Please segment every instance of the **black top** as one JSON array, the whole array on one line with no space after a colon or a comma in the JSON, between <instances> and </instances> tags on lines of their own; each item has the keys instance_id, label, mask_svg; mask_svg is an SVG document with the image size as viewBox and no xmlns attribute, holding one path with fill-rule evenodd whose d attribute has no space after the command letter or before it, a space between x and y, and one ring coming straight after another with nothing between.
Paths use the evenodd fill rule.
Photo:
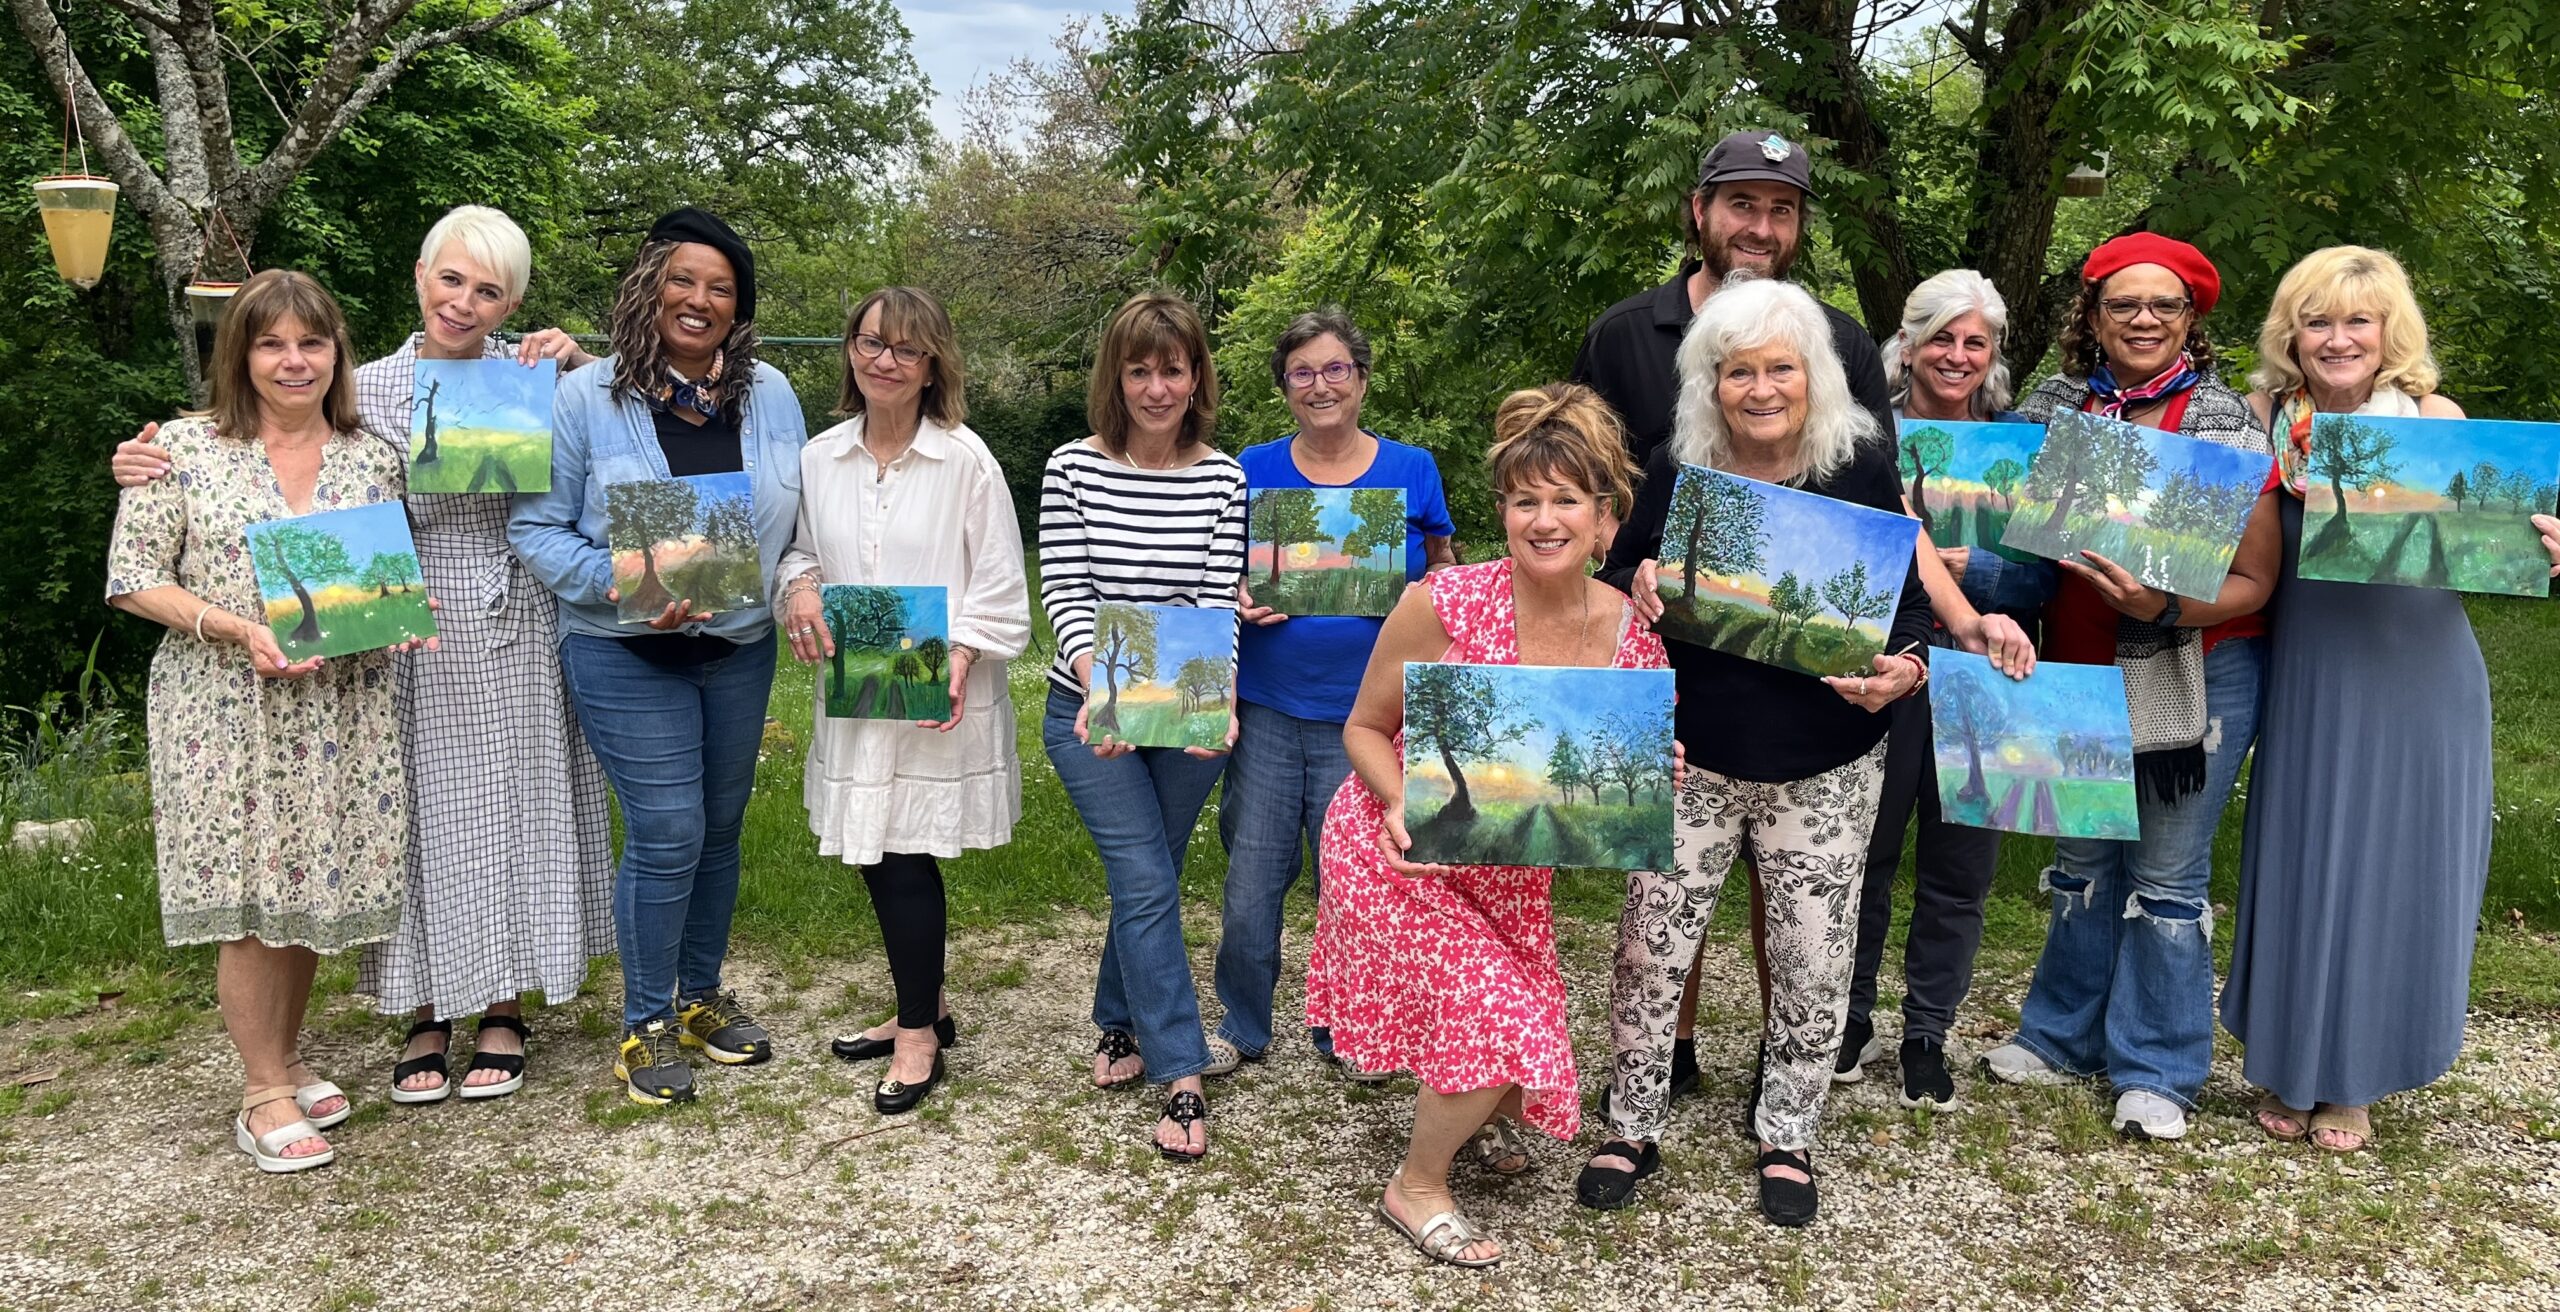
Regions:
<instances>
[{"instance_id":1,"label":"black top","mask_svg":"<svg viewBox=\"0 0 2560 1312\"><path fill-rule=\"evenodd\" d=\"M656 436L672 477L738 472L744 469L738 408L734 403L721 405L719 413L697 426L666 410L653 410ZM735 653L739 644L710 634L644 631L623 639L630 653L661 667L694 667Z\"/></svg>"},{"instance_id":2,"label":"black top","mask_svg":"<svg viewBox=\"0 0 2560 1312\"><path fill-rule=\"evenodd\" d=\"M1688 278L1699 266L1693 260L1667 284L1624 300L1601 315L1589 328L1570 375L1571 381L1588 385L1616 410L1626 426L1630 455L1640 469L1648 468L1653 452L1671 437L1680 382L1676 364L1677 347L1695 316L1688 297ZM1823 308L1853 398L1872 413L1882 434L1895 433L1880 351L1858 320L1826 304Z\"/></svg>"},{"instance_id":3,"label":"black top","mask_svg":"<svg viewBox=\"0 0 2560 1312\"><path fill-rule=\"evenodd\" d=\"M1847 764L1869 751L1887 732L1892 716L1854 706L1818 678L1665 636L1676 685L1675 730L1691 764L1737 779L1775 783L1803 779ZM1637 565L1656 558L1678 474L1669 444L1655 447L1631 516L1615 537L1600 578L1623 591L1630 590ZM1881 440L1861 443L1852 461L1830 480L1802 485L1806 490L1847 502L1902 513L1892 448ZM1885 651L1911 651L1926 661L1932 615L1914 563L1908 563Z\"/></svg>"}]
</instances>

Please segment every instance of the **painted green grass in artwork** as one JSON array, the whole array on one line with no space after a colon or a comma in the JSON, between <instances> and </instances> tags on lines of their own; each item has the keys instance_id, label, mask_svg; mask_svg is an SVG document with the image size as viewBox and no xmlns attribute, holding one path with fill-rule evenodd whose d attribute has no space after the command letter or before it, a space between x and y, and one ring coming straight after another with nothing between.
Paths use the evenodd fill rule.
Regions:
<instances>
[{"instance_id":1,"label":"painted green grass in artwork","mask_svg":"<svg viewBox=\"0 0 2560 1312\"><path fill-rule=\"evenodd\" d=\"M1407 581L1402 571L1353 566L1344 568L1285 570L1276 582L1266 577L1253 581L1253 599L1256 604L1268 606L1285 615L1350 615L1384 617L1399 599Z\"/></svg>"},{"instance_id":2,"label":"painted green grass in artwork","mask_svg":"<svg viewBox=\"0 0 2560 1312\"><path fill-rule=\"evenodd\" d=\"M1654 869L1670 869L1673 821L1671 799L1640 791L1638 803L1477 803L1471 818L1454 822L1443 812L1451 795L1444 782L1424 776L1409 778L1406 811L1415 860L1447 863Z\"/></svg>"},{"instance_id":3,"label":"painted green grass in artwork","mask_svg":"<svg viewBox=\"0 0 2560 1312\"><path fill-rule=\"evenodd\" d=\"M438 459L422 462L412 458L407 489L413 493L503 493L548 491L550 486L551 452L548 437L505 430L446 428L437 435Z\"/></svg>"},{"instance_id":4,"label":"painted green grass in artwork","mask_svg":"<svg viewBox=\"0 0 2560 1312\"><path fill-rule=\"evenodd\" d=\"M2013 774L1996 770L1985 771L1986 792L1980 798L1966 794L1967 771L1941 765L1937 774L1943 816L1951 823L2052 836L2131 840L2140 837L2135 787L2130 781Z\"/></svg>"},{"instance_id":5,"label":"painted green grass in artwork","mask_svg":"<svg viewBox=\"0 0 2560 1312\"><path fill-rule=\"evenodd\" d=\"M660 572L660 581L671 599L690 599L696 612L722 613L755 607L762 602L758 562L751 553L741 556L707 549ZM614 584L623 599L619 611L625 622L654 618L657 612L650 608L634 613L634 601L641 590L643 573L640 553L636 551L614 552Z\"/></svg>"},{"instance_id":6,"label":"painted green grass in artwork","mask_svg":"<svg viewBox=\"0 0 2560 1312\"><path fill-rule=\"evenodd\" d=\"M2008 546L2049 559L2077 559L2078 551L2094 551L2130 571L2146 585L2191 598L2210 599L2218 595L2237 543L2123 523L2103 515L2070 514L2058 533L2047 529L2054 502L2022 499L2005 533Z\"/></svg>"},{"instance_id":7,"label":"painted green grass in artwork","mask_svg":"<svg viewBox=\"0 0 2560 1312\"><path fill-rule=\"evenodd\" d=\"M1664 616L1657 626L1661 632L1685 641L1814 676L1845 676L1871 670L1872 658L1883 650L1883 639L1867 628L1850 629L1827 617L1813 618L1799 627L1783 626L1773 612L1740 601L1703 592L1693 599L1681 597L1675 583L1676 569L1664 567Z\"/></svg>"},{"instance_id":8,"label":"painted green grass in artwork","mask_svg":"<svg viewBox=\"0 0 2560 1312\"><path fill-rule=\"evenodd\" d=\"M320 594L325 599L317 608L321 639L316 642L298 642L291 636L304 619L301 605L289 597L269 607L267 619L282 652L291 660L365 652L436 633L424 590L398 591L343 601L336 600L359 590L339 588Z\"/></svg>"},{"instance_id":9,"label":"painted green grass in artwork","mask_svg":"<svg viewBox=\"0 0 2560 1312\"><path fill-rule=\"evenodd\" d=\"M2520 596L2543 596L2548 592L2550 562L2529 522L2516 513L2453 512L2351 513L2340 524L2328 489L2315 486L2306 502L2299 574L2310 579L2425 587Z\"/></svg>"},{"instance_id":10,"label":"painted green grass in artwork","mask_svg":"<svg viewBox=\"0 0 2560 1312\"><path fill-rule=\"evenodd\" d=\"M1225 750L1229 716L1228 705L1222 701L1186 714L1175 697L1149 697L1135 689L1123 688L1115 710L1116 727L1098 724L1104 702L1098 696L1087 719L1088 733L1098 739L1105 731L1118 740L1151 747L1199 747Z\"/></svg>"},{"instance_id":11,"label":"painted green grass in artwork","mask_svg":"<svg viewBox=\"0 0 2560 1312\"><path fill-rule=\"evenodd\" d=\"M947 679L900 677L895 671L899 654L877 651L841 651L841 660L821 664L819 677L826 716L837 718L943 721L949 718L950 700Z\"/></svg>"}]
</instances>

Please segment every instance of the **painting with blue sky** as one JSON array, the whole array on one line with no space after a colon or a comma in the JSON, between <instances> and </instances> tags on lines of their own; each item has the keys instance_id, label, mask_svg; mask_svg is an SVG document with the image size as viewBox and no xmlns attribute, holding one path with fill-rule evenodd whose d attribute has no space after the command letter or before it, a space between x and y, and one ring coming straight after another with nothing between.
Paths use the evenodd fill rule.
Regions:
<instances>
[{"instance_id":1,"label":"painting with blue sky","mask_svg":"<svg viewBox=\"0 0 2560 1312\"><path fill-rule=\"evenodd\" d=\"M2251 510L2273 467L2271 455L2076 411L2055 413L2017 495L2001 544L2048 559L2080 559L2091 552L2124 568L2145 585L2207 602L2217 597Z\"/></svg>"},{"instance_id":2,"label":"painting with blue sky","mask_svg":"<svg viewBox=\"0 0 2560 1312\"><path fill-rule=\"evenodd\" d=\"M2016 681L1999 672L1985 657L1949 649L1934 650L1928 690L1940 804L1945 820L1967 826L2049 836L2133 840L2140 837L2133 770L2133 747L2123 675L2117 667L2040 662L2028 678Z\"/></svg>"},{"instance_id":3,"label":"painting with blue sky","mask_svg":"<svg viewBox=\"0 0 2560 1312\"><path fill-rule=\"evenodd\" d=\"M393 501L250 524L244 530L267 622L286 658L293 661L373 650L437 633L404 507Z\"/></svg>"},{"instance_id":4,"label":"painting with blue sky","mask_svg":"<svg viewBox=\"0 0 2560 1312\"><path fill-rule=\"evenodd\" d=\"M545 359L528 366L506 357L468 360L417 360L411 417L409 491L413 493L512 493L546 491L550 488L552 403L558 376L558 361Z\"/></svg>"},{"instance_id":5,"label":"painting with blue sky","mask_svg":"<svg viewBox=\"0 0 2560 1312\"><path fill-rule=\"evenodd\" d=\"M1225 750L1233 697L1236 614L1233 609L1105 602L1097 608L1086 722L1089 741L1113 740L1148 747L1200 747Z\"/></svg>"},{"instance_id":6,"label":"painting with blue sky","mask_svg":"<svg viewBox=\"0 0 2560 1312\"><path fill-rule=\"evenodd\" d=\"M685 602L690 612L718 614L763 605L763 589L751 476L744 471L614 483L606 487L607 534L620 620L626 624L657 619L671 603Z\"/></svg>"},{"instance_id":7,"label":"painting with blue sky","mask_svg":"<svg viewBox=\"0 0 2560 1312\"><path fill-rule=\"evenodd\" d=\"M942 722L950 716L947 589L942 587L832 584L822 587L822 617L833 649L826 659L821 704L829 717Z\"/></svg>"},{"instance_id":8,"label":"painting with blue sky","mask_svg":"<svg viewBox=\"0 0 2560 1312\"><path fill-rule=\"evenodd\" d=\"M1665 611L1656 628L1669 637L1815 676L1863 673L1883 648L1920 533L1912 518L1692 465L1682 465L1668 512L1656 569Z\"/></svg>"},{"instance_id":9,"label":"painting with blue sky","mask_svg":"<svg viewBox=\"0 0 2560 1312\"><path fill-rule=\"evenodd\" d=\"M2011 555L1998 544L2043 433L2040 425L1903 418L1898 421L1897 468L1910 505L1920 516L1934 543L1942 547L1975 547Z\"/></svg>"},{"instance_id":10,"label":"painting with blue sky","mask_svg":"<svg viewBox=\"0 0 2560 1312\"><path fill-rule=\"evenodd\" d=\"M1403 488L1285 488L1254 491L1249 499L1249 550L1245 583L1255 603L1288 615L1328 615L1385 616L1406 585L1404 562L1408 530Z\"/></svg>"},{"instance_id":11,"label":"painting with blue sky","mask_svg":"<svg viewBox=\"0 0 2560 1312\"><path fill-rule=\"evenodd\" d=\"M2320 415L2314 420L2305 494L2298 574L2307 579L2412 586L2525 596L2547 596L2550 560L2529 517L2553 511L2560 498L2560 424L2472 419Z\"/></svg>"},{"instance_id":12,"label":"painting with blue sky","mask_svg":"<svg viewBox=\"0 0 2560 1312\"><path fill-rule=\"evenodd\" d=\"M1672 860L1673 676L1672 671L1412 662L1405 665L1404 804L1411 860L1446 863L1668 870Z\"/></svg>"}]
</instances>

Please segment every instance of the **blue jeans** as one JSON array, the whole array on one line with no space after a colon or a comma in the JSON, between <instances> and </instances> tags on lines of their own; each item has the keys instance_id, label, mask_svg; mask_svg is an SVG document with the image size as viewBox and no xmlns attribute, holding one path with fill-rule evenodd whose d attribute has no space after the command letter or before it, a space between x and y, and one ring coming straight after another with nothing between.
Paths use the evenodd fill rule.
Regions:
<instances>
[{"instance_id":1,"label":"blue jeans","mask_svg":"<svg viewBox=\"0 0 2560 1312\"><path fill-rule=\"evenodd\" d=\"M1228 862L1223 898L1222 933L1214 976L1216 993L1225 1011L1218 1033L1250 1057L1264 1053L1273 1041L1273 997L1281 964L1282 902L1309 859L1316 856L1329 802L1351 772L1340 723L1302 718L1250 701L1238 701L1239 736L1227 766L1219 822ZM1314 1031L1319 1050L1330 1049L1323 1031Z\"/></svg>"},{"instance_id":2,"label":"blue jeans","mask_svg":"<svg viewBox=\"0 0 2560 1312\"><path fill-rule=\"evenodd\" d=\"M1125 1031L1135 1036L1150 1080L1160 1084L1200 1073L1209 1063L1197 996L1180 922L1180 878L1191 832L1226 763L1222 756L1194 757L1179 749L1144 748L1105 760L1074 735L1080 700L1052 687L1042 727L1043 747L1101 856L1110 902L1110 924L1098 971L1091 1018L1099 1029Z\"/></svg>"},{"instance_id":3,"label":"blue jeans","mask_svg":"<svg viewBox=\"0 0 2560 1312\"><path fill-rule=\"evenodd\" d=\"M659 666L632 654L621 640L571 633L561 642L565 682L585 734L620 803L626 831L614 889L617 941L624 978L624 1025L631 1028L674 1015L678 998L696 998L719 989L739 882L741 823L752 788L775 665L775 639L770 631L727 656L696 666Z\"/></svg>"},{"instance_id":4,"label":"blue jeans","mask_svg":"<svg viewBox=\"0 0 2560 1312\"><path fill-rule=\"evenodd\" d=\"M2137 1089L2164 1096L2191 1110L2208 1074L2212 1053L2214 965L2209 887L2215 830L2256 732L2264 641L2240 639L2221 642L2205 657L2207 768L2204 788L2170 803L2141 798L2139 841L2060 839L2042 882L2053 898L2048 938L2025 1002L2016 1041L2055 1068L2080 1076L2105 1075L2118 1093Z\"/></svg>"}]
</instances>

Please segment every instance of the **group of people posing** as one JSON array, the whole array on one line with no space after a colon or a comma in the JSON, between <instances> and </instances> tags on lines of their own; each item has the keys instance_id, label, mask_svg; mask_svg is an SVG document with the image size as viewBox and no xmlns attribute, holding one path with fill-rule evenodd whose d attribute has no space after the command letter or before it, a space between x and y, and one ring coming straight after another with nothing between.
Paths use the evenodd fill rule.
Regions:
<instances>
[{"instance_id":1,"label":"group of people posing","mask_svg":"<svg viewBox=\"0 0 2560 1312\"><path fill-rule=\"evenodd\" d=\"M1737 858L1748 871L1763 1020L1745 1121L1764 1215L1800 1226L1819 1208L1812 1150L1828 1091L1881 1059L1876 982L1911 818L1919 822L1897 1067L1906 1107L1956 1107L1947 1031L1968 990L2000 836L1942 819L1925 691L1933 648L1964 648L2025 679L2042 657L2121 670L2134 726L2141 838L2056 844L2049 935L2014 1036L1980 1061L2001 1082L2102 1081L2128 1137L2184 1135L2213 1055L2211 840L2244 758L2258 746L2222 1023L2242 1042L2265 1133L2351 1152L2369 1137L2368 1105L2441 1076L2459 1051L2490 833L2490 714L2484 665L2455 593L2296 579L2304 468L2315 413L2451 415L2405 273L2383 252L2324 249L2285 275L2260 333L2252 393L2227 388L2201 324L2222 293L2218 271L2190 244L2139 232L2089 254L2051 378L2013 397L2000 294L1971 270L1926 279L1886 343L1789 282L1811 194L1804 150L1772 133L1740 133L1711 149L1685 207L1688 263L1590 326L1572 380L1513 393L1497 407L1484 471L1505 535L1499 557L1462 565L1433 457L1361 427L1372 348L1342 311L1299 314L1269 353L1296 430L1230 456L1215 443L1220 384L1202 319L1175 295L1134 296L1102 332L1087 399L1093 433L1050 454L1036 524L1040 603L1055 633L1040 739L1099 856L1111 907L1093 992L1095 1086L1160 1086L1151 1143L1177 1162L1210 1152L1207 1081L1272 1054L1285 896L1312 856L1320 876L1303 1027L1313 1051L1354 1080L1417 1079L1412 1136L1376 1206L1424 1254L1471 1267L1503 1256L1452 1195L1456 1160L1502 1175L1532 1167L1524 1125L1570 1140L1582 1110L1545 868L1417 864L1402 819L1403 666L1416 660L1672 669L1677 687L1674 869L1630 873L1612 981L1605 1128L1575 1186L1585 1206L1625 1207L1657 1169L1672 1105L1701 1084L1692 1037L1702 936ZM932 1094L960 1028L945 997L943 860L1006 843L1022 806L1008 668L1033 639L1023 537L999 462L968 425L962 349L939 302L911 287L871 293L846 318L837 424L812 437L784 376L758 358L754 255L716 216L680 209L653 226L621 283L603 359L552 329L499 345L531 272L525 235L495 210L464 206L426 235L415 270L422 325L393 355L357 368L337 305L303 274L262 272L235 297L207 366L213 406L121 445L108 601L169 628L149 676L151 766L167 941L218 943L221 1012L245 1066L236 1144L267 1172L325 1165L350 1099L298 1055L317 954L361 948L360 988L414 1024L385 1081L394 1103L504 1097L525 1079L527 994L573 995L592 956L618 951L624 990L613 1076L643 1104L691 1100L695 1067L769 1061L777 1041L723 981L742 830L780 647L805 664L834 654L820 589L838 583L947 589L950 715L935 722L816 718L802 793L818 850L860 870L878 915L897 1014L831 1045L847 1061L886 1060L874 1104L895 1115ZM1886 651L1862 674L1820 680L1657 635L1656 564L1678 465L1687 462L1904 514L1891 437L1897 417L2034 422L2079 408L2267 455L2269 478L2218 596L2171 597L2096 554L2034 564L1916 541ZM549 491L405 497L440 638L413 648L293 662L269 632L241 532L257 521L401 497L418 359L560 359ZM746 473L766 604L622 621L606 537L606 489L635 479ZM1098 607L1112 602L1233 609L1238 618L1236 699L1223 750L1133 747L1088 721ZM1249 489L1400 489L1408 590L1386 618L1288 616L1256 602L1245 570ZM1180 874L1199 813L1222 780L1223 910L1209 1030L1181 930ZM467 1065L448 1065L455 1019L478 1017ZM606 786L625 819L618 860L607 837ZM2560 521L2536 518L2559 574Z\"/></svg>"}]
</instances>

